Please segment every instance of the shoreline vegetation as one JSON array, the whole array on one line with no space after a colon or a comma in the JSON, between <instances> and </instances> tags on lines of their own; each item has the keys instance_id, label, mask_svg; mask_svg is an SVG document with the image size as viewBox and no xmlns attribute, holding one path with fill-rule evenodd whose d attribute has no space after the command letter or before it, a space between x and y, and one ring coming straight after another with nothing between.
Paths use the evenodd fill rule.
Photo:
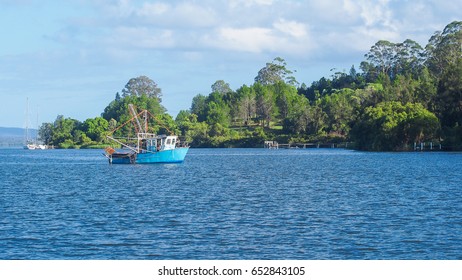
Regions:
<instances>
[{"instance_id":1,"label":"shoreline vegetation","mask_svg":"<svg viewBox=\"0 0 462 280\"><path fill-rule=\"evenodd\" d=\"M347 71L332 72L332 76L312 82L310 86L297 81L283 58L277 57L262 68L257 74L252 85L243 85L234 91L224 80L215 81L208 95L198 94L193 98L190 109L180 111L176 118L170 116L162 105L162 91L154 81L145 76L130 79L121 92L117 92L113 101L108 104L100 116L81 121L58 115L54 123L43 123L39 129L40 141L58 148L103 148L114 144L106 140L106 135L122 136L130 135L130 116L127 104L133 104L140 109L146 109L156 116L156 121L150 124L153 133L168 134L169 130L194 147L262 147L267 140L289 143L353 143L351 148L369 151L401 151L414 150L424 143L447 150L462 150L462 21L454 21L432 35L425 47L410 39L397 43L381 40L372 46L359 67L361 71L357 71L354 65ZM125 123L129 124L118 131L113 132Z\"/></svg>"}]
</instances>

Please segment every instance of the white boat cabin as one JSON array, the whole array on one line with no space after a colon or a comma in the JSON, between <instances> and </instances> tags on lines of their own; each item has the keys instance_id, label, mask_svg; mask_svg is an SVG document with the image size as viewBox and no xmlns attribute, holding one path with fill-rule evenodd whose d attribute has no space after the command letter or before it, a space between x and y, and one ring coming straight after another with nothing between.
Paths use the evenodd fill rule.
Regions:
<instances>
[{"instance_id":1,"label":"white boat cabin","mask_svg":"<svg viewBox=\"0 0 462 280\"><path fill-rule=\"evenodd\" d=\"M139 145L138 153L149 152L155 152L175 149L179 143L178 136L174 135L172 136L162 135L158 135L147 133L138 133Z\"/></svg>"}]
</instances>

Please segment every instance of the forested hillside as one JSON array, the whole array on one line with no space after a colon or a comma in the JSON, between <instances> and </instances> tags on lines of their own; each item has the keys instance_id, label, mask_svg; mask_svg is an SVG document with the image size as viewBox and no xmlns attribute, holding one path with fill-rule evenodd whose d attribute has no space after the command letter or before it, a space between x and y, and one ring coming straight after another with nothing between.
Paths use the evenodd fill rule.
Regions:
<instances>
[{"instance_id":1,"label":"forested hillside","mask_svg":"<svg viewBox=\"0 0 462 280\"><path fill-rule=\"evenodd\" d=\"M147 109L157 116L154 128L163 133L171 131L182 136L194 147L261 147L264 140L277 140L283 142L353 142L357 149L382 151L389 150L410 150L415 143L432 141L448 150L461 150L462 144L462 21L453 21L441 31L435 32L424 48L411 39L400 42L379 41L372 46L357 70L353 65L348 72L336 72L330 77L325 77L308 85L298 82L283 58L278 57L268 63L257 73L253 85L243 85L234 91L223 79L212 84L210 93L195 95L189 109L183 110L173 119L161 104L161 91L155 82L144 76L131 79L122 91L105 109L101 116L81 122L59 116L54 123L44 123L39 132L45 142L64 148L85 146L105 145L105 135L129 120L128 104L131 103L142 109ZM119 133L130 133L128 128Z\"/></svg>"}]
</instances>

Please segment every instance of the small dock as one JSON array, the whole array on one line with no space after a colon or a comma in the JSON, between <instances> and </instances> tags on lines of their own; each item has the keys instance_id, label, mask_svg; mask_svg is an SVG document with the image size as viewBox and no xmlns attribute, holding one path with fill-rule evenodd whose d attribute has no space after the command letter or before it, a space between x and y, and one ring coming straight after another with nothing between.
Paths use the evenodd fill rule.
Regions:
<instances>
[{"instance_id":1,"label":"small dock","mask_svg":"<svg viewBox=\"0 0 462 280\"><path fill-rule=\"evenodd\" d=\"M432 142L419 142L421 143L414 142L414 146L413 147L414 151L427 151L442 150L442 146L441 143L435 144Z\"/></svg>"},{"instance_id":2,"label":"small dock","mask_svg":"<svg viewBox=\"0 0 462 280\"><path fill-rule=\"evenodd\" d=\"M348 142L340 143L293 143L281 144L276 141L264 141L264 148L271 149L296 149L300 148L304 149L309 148L348 148Z\"/></svg>"},{"instance_id":3,"label":"small dock","mask_svg":"<svg viewBox=\"0 0 462 280\"><path fill-rule=\"evenodd\" d=\"M264 141L264 148L271 149L278 149L279 147L279 145L277 141Z\"/></svg>"}]
</instances>

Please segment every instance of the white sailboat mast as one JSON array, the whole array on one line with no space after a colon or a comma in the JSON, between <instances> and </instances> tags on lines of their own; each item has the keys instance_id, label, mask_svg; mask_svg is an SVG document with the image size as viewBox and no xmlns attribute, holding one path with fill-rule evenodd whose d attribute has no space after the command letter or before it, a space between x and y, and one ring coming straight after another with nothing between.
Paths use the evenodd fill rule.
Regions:
<instances>
[{"instance_id":1,"label":"white sailboat mast","mask_svg":"<svg viewBox=\"0 0 462 280\"><path fill-rule=\"evenodd\" d=\"M26 109L25 126L25 133L24 138L25 136L24 142L25 145L29 144L29 99L27 96L26 103Z\"/></svg>"}]
</instances>

